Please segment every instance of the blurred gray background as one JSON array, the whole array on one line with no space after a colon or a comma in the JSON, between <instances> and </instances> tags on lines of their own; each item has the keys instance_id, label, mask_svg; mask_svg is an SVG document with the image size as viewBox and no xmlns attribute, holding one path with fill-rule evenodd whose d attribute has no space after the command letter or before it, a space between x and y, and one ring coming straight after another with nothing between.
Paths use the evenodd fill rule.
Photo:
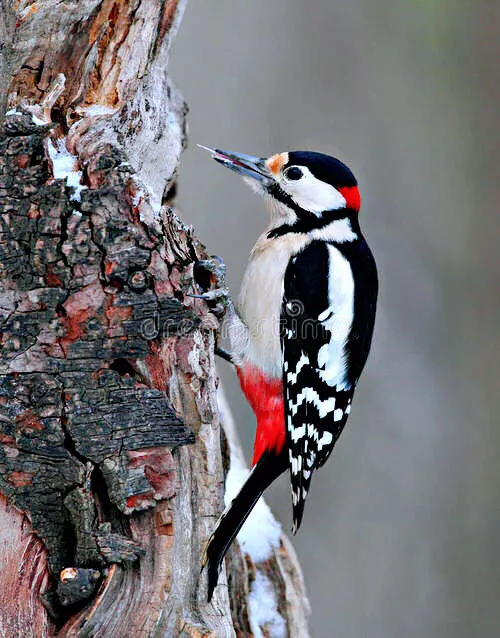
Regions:
<instances>
[{"instance_id":1,"label":"blurred gray background","mask_svg":"<svg viewBox=\"0 0 500 638\"><path fill-rule=\"evenodd\" d=\"M263 204L238 178L195 147L196 142L263 156L298 147L338 154L357 173L363 198L362 226L378 261L381 283L380 306L372 355L361 381L350 421L328 465L315 476L302 527L294 541L303 567L312 605L311 628L315 638L468 638L500 636L500 541L499 316L499 128L500 86L498 78L500 11L499 2L328 0L219 0L215 3L191 0L173 50L171 72L189 104L190 145L181 165L179 201L183 215L214 254L222 255L228 265L230 285L236 294L251 246L268 221ZM228 366L221 362L221 371L249 457L255 421ZM284 478L266 497L286 529L290 529L291 511L288 483Z\"/></svg>"}]
</instances>

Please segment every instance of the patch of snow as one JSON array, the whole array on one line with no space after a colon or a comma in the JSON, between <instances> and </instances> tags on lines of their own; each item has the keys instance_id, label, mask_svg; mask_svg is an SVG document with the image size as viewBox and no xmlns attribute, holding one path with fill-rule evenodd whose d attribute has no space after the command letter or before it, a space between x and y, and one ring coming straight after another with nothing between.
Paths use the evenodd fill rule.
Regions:
<instances>
[{"instance_id":1,"label":"patch of snow","mask_svg":"<svg viewBox=\"0 0 500 638\"><path fill-rule=\"evenodd\" d=\"M285 638L287 630L285 620L278 612L276 599L272 583L269 580L266 575L257 570L255 579L252 584L249 596L249 617L253 638L263 638L267 636L271 638ZM265 633L261 630L265 629Z\"/></svg>"},{"instance_id":2,"label":"patch of snow","mask_svg":"<svg viewBox=\"0 0 500 638\"><path fill-rule=\"evenodd\" d=\"M138 186L136 180L136 191L132 199L132 203L134 207L138 207L139 211L139 218L141 222L149 226L153 224L155 219L158 217L158 211L154 212L147 194L144 189ZM127 163L123 163L122 165L131 166Z\"/></svg>"},{"instance_id":3,"label":"patch of snow","mask_svg":"<svg viewBox=\"0 0 500 638\"><path fill-rule=\"evenodd\" d=\"M93 116L106 115L110 115L115 114L118 110L117 108L113 108L105 105L98 104L94 104L86 107L78 107L77 112L91 117Z\"/></svg>"},{"instance_id":4,"label":"patch of snow","mask_svg":"<svg viewBox=\"0 0 500 638\"><path fill-rule=\"evenodd\" d=\"M189 353L187 358L193 372L197 377L204 377L204 371L200 363L201 346L203 348L203 338L200 332L194 332L193 346ZM186 325L190 332L193 327ZM181 334L183 333L182 326L181 327Z\"/></svg>"},{"instance_id":5,"label":"patch of snow","mask_svg":"<svg viewBox=\"0 0 500 638\"><path fill-rule=\"evenodd\" d=\"M75 171L74 169L78 158L67 151L65 138L61 138L57 140L55 146L52 140L48 140L48 147L49 155L53 165L53 175L55 179L65 179L68 186L74 188L74 193L70 196L70 200L81 202L81 192L88 187L81 184L82 171Z\"/></svg>"},{"instance_id":6,"label":"patch of snow","mask_svg":"<svg viewBox=\"0 0 500 638\"><path fill-rule=\"evenodd\" d=\"M47 126L48 122L37 117L34 113L30 111L30 113L33 123L38 126ZM15 108L9 110L4 114L7 116L19 115L20 116L24 114L22 111L19 111Z\"/></svg>"},{"instance_id":7,"label":"patch of snow","mask_svg":"<svg viewBox=\"0 0 500 638\"><path fill-rule=\"evenodd\" d=\"M141 222L147 225L151 225L151 216L147 214L144 212L144 208L141 208L139 212L139 218ZM155 214L155 219L159 216Z\"/></svg>"},{"instance_id":8,"label":"patch of snow","mask_svg":"<svg viewBox=\"0 0 500 638\"><path fill-rule=\"evenodd\" d=\"M281 527L274 517L269 507L261 497L243 525L237 537L239 543L243 551L248 554L255 563L262 562L270 558L274 550L280 547ZM226 478L225 493L225 502L226 508L235 497L250 474L248 469L237 455L231 453L230 468Z\"/></svg>"},{"instance_id":9,"label":"patch of snow","mask_svg":"<svg viewBox=\"0 0 500 638\"><path fill-rule=\"evenodd\" d=\"M138 188L132 200L132 202L134 206L138 206L140 202L144 197L145 199L145 194L143 190L139 188Z\"/></svg>"},{"instance_id":10,"label":"patch of snow","mask_svg":"<svg viewBox=\"0 0 500 638\"><path fill-rule=\"evenodd\" d=\"M65 138L56 140L56 144L51 140L49 140L49 154L53 164L53 170L54 178L59 179L63 179L67 177L69 173L74 172L74 167L76 159L66 148Z\"/></svg>"},{"instance_id":11,"label":"patch of snow","mask_svg":"<svg viewBox=\"0 0 500 638\"><path fill-rule=\"evenodd\" d=\"M33 113L31 113L33 123L38 126L45 126L49 123L39 118Z\"/></svg>"},{"instance_id":12,"label":"patch of snow","mask_svg":"<svg viewBox=\"0 0 500 638\"><path fill-rule=\"evenodd\" d=\"M159 218L160 217L161 207L161 198L159 198L152 192L149 199L150 200L150 204L154 214L155 218Z\"/></svg>"}]
</instances>

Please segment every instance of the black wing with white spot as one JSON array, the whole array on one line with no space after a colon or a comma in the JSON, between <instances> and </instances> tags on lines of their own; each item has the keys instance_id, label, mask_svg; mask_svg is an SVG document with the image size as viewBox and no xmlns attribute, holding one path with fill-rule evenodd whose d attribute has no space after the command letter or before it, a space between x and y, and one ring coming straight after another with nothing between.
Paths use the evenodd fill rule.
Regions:
<instances>
[{"instance_id":1,"label":"black wing with white spot","mask_svg":"<svg viewBox=\"0 0 500 638\"><path fill-rule=\"evenodd\" d=\"M324 463L331 453L349 415L355 386L368 355L373 328L377 290L377 281L374 260L363 239L346 245L317 241L312 243L301 253L291 259L285 273L281 328L285 413L291 480L294 526L295 532L300 525L313 471Z\"/></svg>"}]
</instances>

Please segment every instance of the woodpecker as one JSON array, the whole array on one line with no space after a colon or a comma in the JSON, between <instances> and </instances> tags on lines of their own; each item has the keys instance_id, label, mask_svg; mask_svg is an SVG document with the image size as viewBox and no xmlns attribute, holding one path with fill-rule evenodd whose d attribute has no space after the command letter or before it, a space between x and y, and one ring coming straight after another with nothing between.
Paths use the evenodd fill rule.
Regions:
<instances>
[{"instance_id":1,"label":"woodpecker","mask_svg":"<svg viewBox=\"0 0 500 638\"><path fill-rule=\"evenodd\" d=\"M257 424L251 473L239 493L221 516L206 546L202 563L208 566L208 601L212 596L223 559L230 545L263 492L279 476L289 469L293 512L293 534L297 531L302 521L304 506L314 471L326 462L347 421L355 388L369 354L375 320L378 285L376 263L361 231L358 217L361 201L357 182L351 170L339 159L317 152L293 151L276 154L266 159L205 147L215 160L243 177L265 200L270 212L270 223L254 246L244 275L237 308L232 304L221 276L216 289L201 296L207 300L225 296L227 309L224 321L229 341L229 358L235 366L242 389L256 416Z\"/></svg>"}]
</instances>

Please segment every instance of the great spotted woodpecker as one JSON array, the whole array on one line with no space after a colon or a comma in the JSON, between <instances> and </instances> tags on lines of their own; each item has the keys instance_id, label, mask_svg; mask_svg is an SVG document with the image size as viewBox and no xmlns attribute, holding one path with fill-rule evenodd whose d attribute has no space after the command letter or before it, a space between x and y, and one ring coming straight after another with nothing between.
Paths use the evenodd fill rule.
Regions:
<instances>
[{"instance_id":1,"label":"great spotted woodpecker","mask_svg":"<svg viewBox=\"0 0 500 638\"><path fill-rule=\"evenodd\" d=\"M376 264L359 226L360 196L356 179L348 167L336 158L315 152L293 151L262 159L238 153L208 149L215 160L239 174L258 192L263 195L270 210L270 223L253 248L243 280L237 311L229 298L225 320L230 346L230 357L236 368L242 389L257 418L252 472L239 493L222 515L206 546L202 565L208 564L208 598L211 599L222 561L231 543L264 490L281 474L289 468L292 495L294 534L299 528L313 472L325 463L347 421L355 388L370 350L375 317L378 286ZM202 296L208 300L228 294L221 281L219 289Z\"/></svg>"}]
</instances>

